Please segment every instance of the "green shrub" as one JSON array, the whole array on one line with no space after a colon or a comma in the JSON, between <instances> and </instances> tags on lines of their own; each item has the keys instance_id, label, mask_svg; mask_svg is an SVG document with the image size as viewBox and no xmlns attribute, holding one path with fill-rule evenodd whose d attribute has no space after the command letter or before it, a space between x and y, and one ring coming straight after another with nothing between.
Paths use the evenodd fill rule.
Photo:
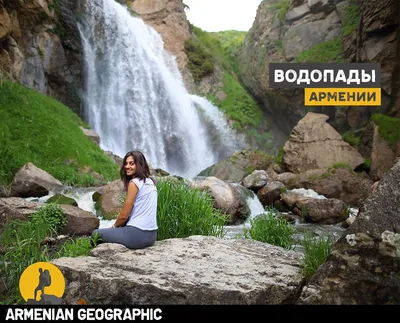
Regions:
<instances>
[{"instance_id":1,"label":"green shrub","mask_svg":"<svg viewBox=\"0 0 400 323\"><path fill-rule=\"evenodd\" d=\"M66 241L61 245L60 249L57 253L55 258L68 257L72 257L85 256L89 255L90 250L94 247L92 246L97 244L98 237L93 239L90 237L81 237L77 239L76 240L72 239Z\"/></svg>"},{"instance_id":2,"label":"green shrub","mask_svg":"<svg viewBox=\"0 0 400 323\"><path fill-rule=\"evenodd\" d=\"M304 249L304 254L302 259L301 266L304 276L307 278L311 277L320 266L320 265L324 263L331 252L334 244L334 239L330 237L326 238L315 236L311 232L306 232L303 239L301 240L301 244Z\"/></svg>"},{"instance_id":3,"label":"green shrub","mask_svg":"<svg viewBox=\"0 0 400 323\"><path fill-rule=\"evenodd\" d=\"M192 75L195 82L199 82L201 79L209 74L213 73L214 69L214 64L212 55L210 54L198 40L192 38L187 40L185 44L185 51L187 55L188 59L188 67Z\"/></svg>"},{"instance_id":4,"label":"green shrub","mask_svg":"<svg viewBox=\"0 0 400 323\"><path fill-rule=\"evenodd\" d=\"M279 0L278 2L270 6L277 11L277 16L280 21L283 22L286 20L286 16L289 10L290 6L290 0Z\"/></svg>"},{"instance_id":5,"label":"green shrub","mask_svg":"<svg viewBox=\"0 0 400 323\"><path fill-rule=\"evenodd\" d=\"M48 203L50 204L45 204L40 208L38 212L34 213L31 217L30 222L40 225L40 224L47 223L48 229L57 234L62 232L65 227L66 223L66 218L62 209L59 205L52 203Z\"/></svg>"},{"instance_id":6,"label":"green shrub","mask_svg":"<svg viewBox=\"0 0 400 323\"><path fill-rule=\"evenodd\" d=\"M245 238L249 238L266 243L282 247L290 250L294 248L293 244L292 246L293 238L292 237L295 232L294 227L285 220L281 218L276 217L274 208L267 207L265 213L254 218L250 220L250 228L244 230L244 234Z\"/></svg>"},{"instance_id":7,"label":"green shrub","mask_svg":"<svg viewBox=\"0 0 400 323\"><path fill-rule=\"evenodd\" d=\"M214 207L214 201L208 193L200 190L191 188L183 183L174 183L166 181L160 181L157 183L158 195L157 222L158 224L158 240L173 238L181 238L193 235L201 235L222 237L226 234L224 227L227 221L227 216L222 215Z\"/></svg>"}]
</instances>

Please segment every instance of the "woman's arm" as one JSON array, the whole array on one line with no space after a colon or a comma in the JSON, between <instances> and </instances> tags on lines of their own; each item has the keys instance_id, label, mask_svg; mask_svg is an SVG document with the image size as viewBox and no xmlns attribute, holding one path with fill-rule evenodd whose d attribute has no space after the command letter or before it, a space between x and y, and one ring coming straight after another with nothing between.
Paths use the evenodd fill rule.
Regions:
<instances>
[{"instance_id":1,"label":"woman's arm","mask_svg":"<svg viewBox=\"0 0 400 323\"><path fill-rule=\"evenodd\" d=\"M127 220L133 207L138 191L137 185L132 182L130 182L128 186L128 189L125 203L120 213L113 226L116 227L122 226Z\"/></svg>"}]
</instances>

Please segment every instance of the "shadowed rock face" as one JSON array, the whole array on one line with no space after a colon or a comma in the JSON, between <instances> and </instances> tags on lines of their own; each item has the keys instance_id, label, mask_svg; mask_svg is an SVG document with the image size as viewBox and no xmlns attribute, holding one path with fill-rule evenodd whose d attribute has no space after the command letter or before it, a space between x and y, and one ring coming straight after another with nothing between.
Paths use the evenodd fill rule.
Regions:
<instances>
[{"instance_id":1,"label":"shadowed rock face","mask_svg":"<svg viewBox=\"0 0 400 323\"><path fill-rule=\"evenodd\" d=\"M252 240L228 239L200 236L192 236L184 239L169 239L157 242L151 247L139 250L130 250L118 244L102 244L92 250L93 257L65 258L56 259L52 262L62 271L66 279L66 287L63 299L65 304L77 304L79 299L84 299L89 304L136 304L140 305L165 304L293 304L299 295L303 282L299 266L299 253Z\"/></svg>"},{"instance_id":2,"label":"shadowed rock face","mask_svg":"<svg viewBox=\"0 0 400 323\"><path fill-rule=\"evenodd\" d=\"M336 243L328 261L321 266L304 289L297 304L400 304L400 185L400 158L379 183L378 188L363 204L355 221Z\"/></svg>"}]
</instances>

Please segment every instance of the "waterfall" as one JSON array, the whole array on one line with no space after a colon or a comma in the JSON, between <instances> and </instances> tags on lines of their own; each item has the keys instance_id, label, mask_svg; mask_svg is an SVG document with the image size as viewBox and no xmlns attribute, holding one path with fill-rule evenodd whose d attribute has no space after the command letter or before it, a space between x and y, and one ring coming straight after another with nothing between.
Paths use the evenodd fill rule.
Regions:
<instances>
[{"instance_id":1,"label":"waterfall","mask_svg":"<svg viewBox=\"0 0 400 323\"><path fill-rule=\"evenodd\" d=\"M122 157L130 150L141 150L154 168L162 168L174 174L182 176L195 176L202 170L228 156L237 150L244 149L243 140L237 138L218 109L205 99L189 94L185 87L174 57L165 51L161 36L152 28L144 23L142 19L131 16L127 8L112 0L86 0L85 11L80 18L79 29L84 49L85 67L85 120L99 135L101 139L100 147Z\"/></svg>"}]
</instances>

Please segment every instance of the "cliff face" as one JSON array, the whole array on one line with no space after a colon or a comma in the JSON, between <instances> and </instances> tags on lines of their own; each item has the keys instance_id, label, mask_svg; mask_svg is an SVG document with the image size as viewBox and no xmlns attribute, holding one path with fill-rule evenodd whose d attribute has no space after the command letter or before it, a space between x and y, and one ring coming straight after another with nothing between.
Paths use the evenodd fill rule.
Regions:
<instances>
[{"instance_id":1,"label":"cliff face","mask_svg":"<svg viewBox=\"0 0 400 323\"><path fill-rule=\"evenodd\" d=\"M268 83L269 72L268 67L269 63L284 62L320 61L322 59L327 62L345 61L350 62L371 62L380 63L382 68L382 91L383 103L380 108L370 107L339 107L317 108L317 112L323 112L330 116L329 121L339 130L343 130L365 126L372 114L377 111L395 116L399 114L400 105L399 80L400 65L399 16L400 3L396 0L375 0L371 1L341 0L291 0L288 9L283 6L284 0L264 0L260 5L253 25L246 37L240 58L240 69L242 81L251 93L263 104L266 111L273 115L280 127L288 133L307 111L303 104L304 98L302 89L270 89ZM326 48L323 56L313 56L309 52L316 54L315 48L317 44ZM354 9L359 12L354 15Z\"/></svg>"},{"instance_id":2,"label":"cliff face","mask_svg":"<svg viewBox=\"0 0 400 323\"><path fill-rule=\"evenodd\" d=\"M351 62L372 62L381 64L381 79L383 94L385 98L384 106L385 112L392 116L400 117L400 2L397 0L363 0L361 3L361 16L357 31L344 40L343 44L344 46L345 54Z\"/></svg>"},{"instance_id":3,"label":"cliff face","mask_svg":"<svg viewBox=\"0 0 400 323\"><path fill-rule=\"evenodd\" d=\"M15 81L54 97L68 106L80 115L81 103L80 93L82 88L81 73L82 53L79 36L76 26L75 16L74 12L78 10L80 1L55 0L0 0L0 74Z\"/></svg>"},{"instance_id":4,"label":"cliff face","mask_svg":"<svg viewBox=\"0 0 400 323\"><path fill-rule=\"evenodd\" d=\"M83 53L81 41L77 25L79 14L83 9L85 0L0 0L0 76L6 77L51 96L56 98L77 113L82 116L83 112L82 102L83 84ZM137 0L131 3L133 9L148 24L158 31L162 36L165 43L165 49L176 56L178 66L183 75L184 81L189 87L193 84L193 79L187 68L187 58L184 48L186 40L190 38L190 32L182 1L178 0L155 0L149 1Z\"/></svg>"}]
</instances>

